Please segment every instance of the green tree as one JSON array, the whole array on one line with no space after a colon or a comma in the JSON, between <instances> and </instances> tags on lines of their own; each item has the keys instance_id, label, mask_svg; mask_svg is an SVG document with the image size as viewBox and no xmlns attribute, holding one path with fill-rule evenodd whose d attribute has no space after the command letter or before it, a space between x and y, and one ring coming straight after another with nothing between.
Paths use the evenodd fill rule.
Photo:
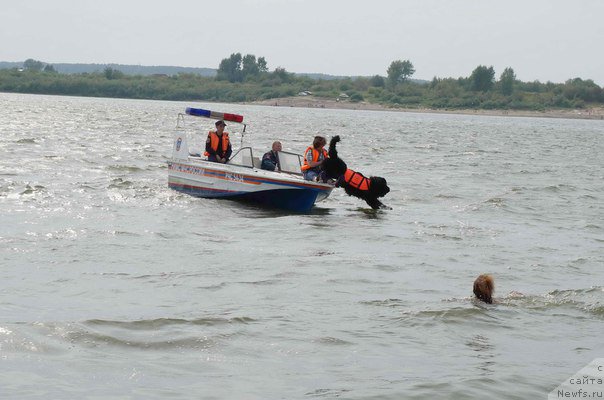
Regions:
<instances>
[{"instance_id":1,"label":"green tree","mask_svg":"<svg viewBox=\"0 0 604 400\"><path fill-rule=\"evenodd\" d=\"M415 72L413 64L408 60L394 60L390 65L387 71L388 82L391 87L394 87L400 83L407 81Z\"/></svg>"},{"instance_id":2,"label":"green tree","mask_svg":"<svg viewBox=\"0 0 604 400\"><path fill-rule=\"evenodd\" d=\"M356 91L352 91L350 94L350 101L354 103L359 102L364 100L364 98L362 94Z\"/></svg>"},{"instance_id":3,"label":"green tree","mask_svg":"<svg viewBox=\"0 0 604 400\"><path fill-rule=\"evenodd\" d=\"M430 90L428 94L429 96L439 100L460 97L463 89L458 80L451 78L441 79L434 77L429 86Z\"/></svg>"},{"instance_id":4,"label":"green tree","mask_svg":"<svg viewBox=\"0 0 604 400\"><path fill-rule=\"evenodd\" d=\"M293 74L288 73L285 68L279 67L277 67L272 74L281 83L285 83L290 82L293 78Z\"/></svg>"},{"instance_id":5,"label":"green tree","mask_svg":"<svg viewBox=\"0 0 604 400\"><path fill-rule=\"evenodd\" d=\"M229 56L231 57L221 60L217 73L217 80L226 80L230 82L241 82L243 78L241 65L242 63L242 57L241 53L234 53Z\"/></svg>"},{"instance_id":6,"label":"green tree","mask_svg":"<svg viewBox=\"0 0 604 400\"><path fill-rule=\"evenodd\" d=\"M257 75L259 73L259 69L258 64L257 64L255 55L248 54L243 57L242 62L242 73L244 78Z\"/></svg>"},{"instance_id":7,"label":"green tree","mask_svg":"<svg viewBox=\"0 0 604 400\"><path fill-rule=\"evenodd\" d=\"M266 61L264 57L259 57L257 61L259 72L264 73L268 72L267 62Z\"/></svg>"},{"instance_id":8,"label":"green tree","mask_svg":"<svg viewBox=\"0 0 604 400\"><path fill-rule=\"evenodd\" d=\"M44 68L44 63L40 61L32 59L26 59L23 64L23 68L26 70L36 71L40 71Z\"/></svg>"},{"instance_id":9,"label":"green tree","mask_svg":"<svg viewBox=\"0 0 604 400\"><path fill-rule=\"evenodd\" d=\"M57 72L54 67L54 66L50 64L46 64L43 70L44 72L51 73L55 73Z\"/></svg>"},{"instance_id":10,"label":"green tree","mask_svg":"<svg viewBox=\"0 0 604 400\"><path fill-rule=\"evenodd\" d=\"M241 82L251 77L254 77L262 73L268 72L266 61L264 57L259 57L257 60L255 55L251 54L247 54L242 57L241 53L234 53L228 58L221 60L217 73L217 80L226 80L230 82Z\"/></svg>"},{"instance_id":11,"label":"green tree","mask_svg":"<svg viewBox=\"0 0 604 400\"><path fill-rule=\"evenodd\" d=\"M473 71L470 77L470 89L473 91L479 91L486 92L492 89L494 84L495 71L492 66L488 67L480 65Z\"/></svg>"},{"instance_id":12,"label":"green tree","mask_svg":"<svg viewBox=\"0 0 604 400\"><path fill-rule=\"evenodd\" d=\"M586 80L579 78L574 78L566 81L560 88L561 93L569 100L574 100L579 99L588 102L601 101L603 90L590 79Z\"/></svg>"},{"instance_id":13,"label":"green tree","mask_svg":"<svg viewBox=\"0 0 604 400\"><path fill-rule=\"evenodd\" d=\"M374 87L385 87L385 81L383 77L379 75L375 75L371 78L370 79L370 85Z\"/></svg>"},{"instance_id":14,"label":"green tree","mask_svg":"<svg viewBox=\"0 0 604 400\"><path fill-rule=\"evenodd\" d=\"M511 67L507 67L503 72L500 77L500 82L501 90L502 94L507 96L512 94L514 89L514 84L516 80L516 76L513 69Z\"/></svg>"},{"instance_id":15,"label":"green tree","mask_svg":"<svg viewBox=\"0 0 604 400\"><path fill-rule=\"evenodd\" d=\"M120 71L116 69L110 67L106 67L103 73L106 79L110 80L123 78L124 74Z\"/></svg>"}]
</instances>

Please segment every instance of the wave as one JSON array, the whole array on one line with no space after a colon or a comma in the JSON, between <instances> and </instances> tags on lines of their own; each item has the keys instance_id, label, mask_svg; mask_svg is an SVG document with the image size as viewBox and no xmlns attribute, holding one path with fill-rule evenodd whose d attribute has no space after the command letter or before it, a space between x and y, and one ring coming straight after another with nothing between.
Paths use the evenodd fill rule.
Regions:
<instances>
[{"instance_id":1,"label":"wave","mask_svg":"<svg viewBox=\"0 0 604 400\"><path fill-rule=\"evenodd\" d=\"M321 344L330 345L350 345L354 343L345 340L332 337L321 337L316 339L312 340L312 342Z\"/></svg>"},{"instance_id":2,"label":"wave","mask_svg":"<svg viewBox=\"0 0 604 400\"><path fill-rule=\"evenodd\" d=\"M115 230L105 230L101 231L97 231L102 235L117 236L135 237L139 237L142 235L141 234L134 232Z\"/></svg>"},{"instance_id":3,"label":"wave","mask_svg":"<svg viewBox=\"0 0 604 400\"><path fill-rule=\"evenodd\" d=\"M360 304L383 307L400 307L404 305L403 301L395 298L395 299L376 300L364 301L360 302Z\"/></svg>"},{"instance_id":4,"label":"wave","mask_svg":"<svg viewBox=\"0 0 604 400\"><path fill-rule=\"evenodd\" d=\"M477 307L472 306L473 302L471 300L466 307L455 307L438 310L424 310L408 312L404 312L401 317L401 318L405 319L409 317L420 318L426 318L434 320L440 320L450 322L456 322L465 323L468 318L474 316L480 316L485 314L485 308L479 306Z\"/></svg>"},{"instance_id":5,"label":"wave","mask_svg":"<svg viewBox=\"0 0 604 400\"><path fill-rule=\"evenodd\" d=\"M128 172L136 172L145 171L145 169L139 167L126 165L111 165L107 167L107 170L113 171Z\"/></svg>"},{"instance_id":6,"label":"wave","mask_svg":"<svg viewBox=\"0 0 604 400\"><path fill-rule=\"evenodd\" d=\"M351 389L336 389L324 388L320 388L304 394L305 396L310 397L321 397L334 398L338 398L342 396L351 391Z\"/></svg>"},{"instance_id":7,"label":"wave","mask_svg":"<svg viewBox=\"0 0 604 400\"><path fill-rule=\"evenodd\" d=\"M604 287L598 286L585 289L555 290L542 297L533 298L532 306L543 309L554 308L567 307L573 310L578 310L593 316L600 317L604 317Z\"/></svg>"},{"instance_id":8,"label":"wave","mask_svg":"<svg viewBox=\"0 0 604 400\"><path fill-rule=\"evenodd\" d=\"M281 281L280 280L270 279L263 279L265 280L249 281L242 281L236 282L240 284L251 285L255 285L260 286L271 285L281 283Z\"/></svg>"},{"instance_id":9,"label":"wave","mask_svg":"<svg viewBox=\"0 0 604 400\"><path fill-rule=\"evenodd\" d=\"M401 323L408 327L418 326L422 327L440 325L464 325L469 323L496 324L503 328L501 321L519 313L525 312L529 313L540 312L546 315L553 313L557 316L584 319L586 315L592 318L604 318L604 287L593 287L587 289L555 290L544 295L524 295L520 293L513 292L503 297L496 298L494 304L486 304L471 297L447 299L443 300L447 305L441 308L434 309L410 310L408 304L399 299L390 299L366 301L360 303L369 306L394 308L402 310L394 319L397 323Z\"/></svg>"},{"instance_id":10,"label":"wave","mask_svg":"<svg viewBox=\"0 0 604 400\"><path fill-rule=\"evenodd\" d=\"M83 325L92 326L109 326L132 330L138 330L159 329L170 326L181 325L192 325L215 326L229 324L246 324L257 321L255 319L248 317L218 318L212 318L185 319L173 318L164 318L141 320L128 321L110 320L94 319L85 321Z\"/></svg>"},{"instance_id":11,"label":"wave","mask_svg":"<svg viewBox=\"0 0 604 400\"><path fill-rule=\"evenodd\" d=\"M88 347L97 347L103 345L114 347L124 347L132 349L158 350L181 349L194 349L215 347L219 342L206 336L196 337L175 338L171 337L164 340L151 340L127 338L120 338L116 336L90 332L86 331L72 332L65 338L71 343L82 345Z\"/></svg>"},{"instance_id":12,"label":"wave","mask_svg":"<svg viewBox=\"0 0 604 400\"><path fill-rule=\"evenodd\" d=\"M505 199L501 197L493 197L484 201L483 203L488 204L492 204L497 207L500 207L504 205L505 201Z\"/></svg>"},{"instance_id":13,"label":"wave","mask_svg":"<svg viewBox=\"0 0 604 400\"><path fill-rule=\"evenodd\" d=\"M106 188L111 189L120 189L129 188L133 186L133 182L128 180L124 180L121 178L116 178L112 179L111 184Z\"/></svg>"},{"instance_id":14,"label":"wave","mask_svg":"<svg viewBox=\"0 0 604 400\"><path fill-rule=\"evenodd\" d=\"M27 183L24 190L19 194L22 195L29 195L39 193L46 191L46 187L41 185L36 185L32 186L28 184Z\"/></svg>"},{"instance_id":15,"label":"wave","mask_svg":"<svg viewBox=\"0 0 604 400\"><path fill-rule=\"evenodd\" d=\"M542 188L540 189L550 192L557 193L563 191L575 191L576 187L571 185L563 184L558 184L556 185L549 185Z\"/></svg>"},{"instance_id":16,"label":"wave","mask_svg":"<svg viewBox=\"0 0 604 400\"><path fill-rule=\"evenodd\" d=\"M238 333L231 328L240 325L245 325L256 321L252 318L247 317L217 318L210 317L194 319L164 318L128 321L95 319L89 320L79 323L43 323L37 322L30 325L34 332L29 331L30 338L22 333L24 324L13 325L18 329L13 329L9 327L0 327L0 343L4 350L14 352L37 353L53 353L65 351L75 345L92 348L104 346L134 349L156 350L185 349L203 349L213 347L232 336ZM202 331L193 327L206 327Z\"/></svg>"},{"instance_id":17,"label":"wave","mask_svg":"<svg viewBox=\"0 0 604 400\"><path fill-rule=\"evenodd\" d=\"M44 158L50 160L54 161L65 160L65 157L60 155L44 155Z\"/></svg>"},{"instance_id":18,"label":"wave","mask_svg":"<svg viewBox=\"0 0 604 400\"><path fill-rule=\"evenodd\" d=\"M33 144L37 143L35 138L24 138L22 139L18 139L20 140L15 141L15 143L20 144Z\"/></svg>"},{"instance_id":19,"label":"wave","mask_svg":"<svg viewBox=\"0 0 604 400\"><path fill-rule=\"evenodd\" d=\"M434 197L436 198L449 199L462 199L462 197L452 194L438 194Z\"/></svg>"},{"instance_id":20,"label":"wave","mask_svg":"<svg viewBox=\"0 0 604 400\"><path fill-rule=\"evenodd\" d=\"M504 196L508 193L504 193L504 194L487 198L483 200L478 200L472 203L466 205L462 207L462 211L481 211L485 206L491 208L495 208L504 210L508 210L507 199Z\"/></svg>"}]
</instances>

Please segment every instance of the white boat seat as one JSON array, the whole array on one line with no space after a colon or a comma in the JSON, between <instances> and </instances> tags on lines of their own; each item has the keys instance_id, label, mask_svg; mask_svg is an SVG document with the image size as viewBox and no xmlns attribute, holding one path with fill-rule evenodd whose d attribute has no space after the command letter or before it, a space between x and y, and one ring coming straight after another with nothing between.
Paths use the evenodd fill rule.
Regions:
<instances>
[{"instance_id":1,"label":"white boat seat","mask_svg":"<svg viewBox=\"0 0 604 400\"><path fill-rule=\"evenodd\" d=\"M253 159L253 166L256 168L260 169L261 167L261 162L259 158L254 156Z\"/></svg>"}]
</instances>

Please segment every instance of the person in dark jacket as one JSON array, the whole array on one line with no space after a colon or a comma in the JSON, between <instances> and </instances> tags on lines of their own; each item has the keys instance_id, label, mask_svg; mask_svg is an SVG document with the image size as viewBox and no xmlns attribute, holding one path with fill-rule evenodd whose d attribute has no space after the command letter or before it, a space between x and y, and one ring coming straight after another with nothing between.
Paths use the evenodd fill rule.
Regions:
<instances>
[{"instance_id":1,"label":"person in dark jacket","mask_svg":"<svg viewBox=\"0 0 604 400\"><path fill-rule=\"evenodd\" d=\"M272 145L272 150L264 154L262 158L261 168L265 170L275 171L275 169L280 170L278 159L278 152L282 150L282 145L280 141L275 141Z\"/></svg>"}]
</instances>

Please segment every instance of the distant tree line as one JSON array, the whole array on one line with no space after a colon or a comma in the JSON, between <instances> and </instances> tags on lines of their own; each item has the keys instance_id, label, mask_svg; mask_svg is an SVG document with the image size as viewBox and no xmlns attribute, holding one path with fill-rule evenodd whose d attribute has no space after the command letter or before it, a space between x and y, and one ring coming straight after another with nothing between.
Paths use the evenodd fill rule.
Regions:
<instances>
[{"instance_id":1,"label":"distant tree line","mask_svg":"<svg viewBox=\"0 0 604 400\"><path fill-rule=\"evenodd\" d=\"M205 101L242 102L281 98L310 92L314 97L330 99L341 98L347 101L376 103L393 107L447 109L509 109L542 110L550 108L581 108L594 104L604 104L604 90L592 81L579 78L570 79L563 83L524 82L517 80L515 72L510 66L497 77L493 66L478 65L468 77L450 78L434 78L430 81L418 82L411 79L416 70L410 60L395 60L387 67L385 76L328 79L318 79L308 76L292 74L279 66L270 72L266 59L249 54L234 53L220 62L216 76L212 77L191 73L180 73L172 75L128 75L116 67L105 67L103 71L91 73L59 74L52 65L32 59L25 60L22 68L0 69L0 91L10 92L127 98Z\"/></svg>"},{"instance_id":2,"label":"distant tree line","mask_svg":"<svg viewBox=\"0 0 604 400\"><path fill-rule=\"evenodd\" d=\"M202 76L216 77L216 68L203 68L172 66L163 66L159 65L149 66L126 64L120 64L110 63L106 64L82 63L57 63L49 64L41 61L42 65L52 67L56 72L64 74L92 73L102 71L108 67L118 70L126 75L175 75L179 73L187 73L198 74ZM0 69L24 68L24 65L29 65L29 62L40 62L36 60L30 59L32 61L10 62L0 61Z\"/></svg>"}]
</instances>

